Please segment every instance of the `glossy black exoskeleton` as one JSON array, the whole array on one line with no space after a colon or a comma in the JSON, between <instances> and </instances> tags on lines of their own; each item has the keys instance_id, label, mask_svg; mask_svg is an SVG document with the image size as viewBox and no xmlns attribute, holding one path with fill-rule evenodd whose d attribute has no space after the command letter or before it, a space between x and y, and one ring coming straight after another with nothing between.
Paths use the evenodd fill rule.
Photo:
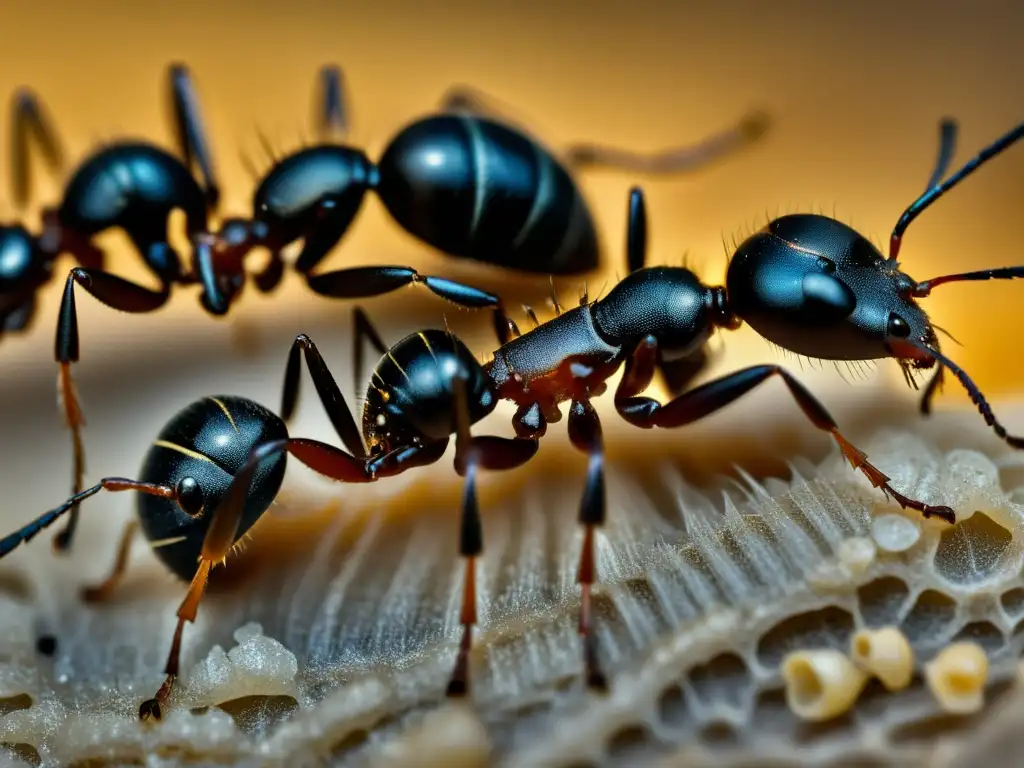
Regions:
<instances>
[{"instance_id":1,"label":"glossy black exoskeleton","mask_svg":"<svg viewBox=\"0 0 1024 768\"><path fill-rule=\"evenodd\" d=\"M141 482L175 487L175 499L143 494L139 496L138 517L144 535L161 561L185 582L192 579L199 565L204 541L212 518L201 513L215 510L227 491L233 477L241 468L253 448L263 443L288 437L282 420L273 413L251 401L231 396L216 396L197 401L176 415L159 434L144 460L139 476ZM282 456L261 465L255 474L237 526L235 541L243 537L274 501L284 476L285 462Z\"/></svg>"},{"instance_id":2,"label":"glossy black exoskeleton","mask_svg":"<svg viewBox=\"0 0 1024 768\"><path fill-rule=\"evenodd\" d=\"M367 191L375 191L393 218L410 234L448 255L530 273L576 276L598 266L598 239L588 206L565 165L541 144L502 118L475 90L455 88L445 98L441 113L420 118L403 128L388 145L376 165L358 148L335 142L347 133L347 113L340 69L329 66L322 71L323 94L317 112L321 142L280 159L261 180L254 195L249 238L219 244L219 251L242 254L255 245L267 246L272 255L272 266L262 278L263 290L270 290L283 271L280 250L302 238L304 242L294 268L308 276L343 237L360 209ZM566 162L574 166L611 166L653 173L682 172L701 166L759 137L767 127L766 117L758 112L737 126L698 145L645 156L597 145L576 146L566 151ZM338 296L330 287L342 281L312 285L315 292ZM358 283L340 296L351 298L361 289Z\"/></svg>"},{"instance_id":3,"label":"glossy black exoskeleton","mask_svg":"<svg viewBox=\"0 0 1024 768\"><path fill-rule=\"evenodd\" d=\"M685 267L645 267L646 225L642 192L634 188L628 206L627 261L636 268L603 298L590 302L585 295L578 306L503 343L483 365L450 333L432 330L413 334L388 349L361 310L356 310L357 349L368 339L382 355L368 386L360 432L319 352L307 336L298 336L289 355L281 414L289 419L297 399L302 352L321 400L346 449L347 470L334 475L347 482L367 482L439 460L455 433L457 468L465 475L460 548L467 565L461 615L463 637L448 693L466 692L472 628L476 622L475 561L482 552L483 538L475 491L477 469L507 470L533 458L548 423L561 420L560 406L568 401L568 431L572 445L589 456L588 475L578 518L585 529L578 576L581 587L580 625L589 684L603 686L591 626L590 592L597 575L594 532L605 520L604 451L601 423L590 401L605 392L608 379L625 366L614 396L616 410L625 421L642 428L677 428L714 414L772 377L780 377L809 422L835 440L845 458L877 488L901 506L953 523L954 510L903 495L842 433L825 406L786 369L778 365L754 365L685 391L665 404L644 395L664 355L673 360L698 359L715 330L737 328L746 320L765 338L793 352L832 359L897 359L911 382L913 369L936 367L952 371L969 392L989 426L1012 447L1024 447L1024 439L1008 435L971 379L940 351L931 322L915 300L945 281L1024 277L1024 267L1011 267L917 282L899 270L895 255L908 222L979 166L1024 136L1024 125L1016 127L943 182L955 143L955 125L943 124L937 166L924 194L908 208L895 228L888 260L852 229L824 216L796 215L777 219L737 248L723 287L706 286ZM492 412L499 399L515 403L514 439L470 435L470 427ZM925 399L935 390L937 374ZM360 359L354 365L358 383Z\"/></svg>"},{"instance_id":4,"label":"glossy black exoskeleton","mask_svg":"<svg viewBox=\"0 0 1024 768\"><path fill-rule=\"evenodd\" d=\"M475 565L484 545L475 487L479 469L506 470L526 464L535 454L548 423L561 420L560 405L569 401L568 434L573 445L588 456L588 474L578 516L585 530L578 573L581 590L580 622L588 684L604 687L592 626L590 594L597 575L594 531L605 521L604 447L601 422L590 400L606 391L608 379L626 365L615 392L615 408L622 418L640 428L679 428L719 411L773 376L779 376L811 424L833 437L851 465L900 506L954 523L953 509L904 496L842 433L827 409L789 371L778 365L754 365L693 388L664 404L645 395L663 351L678 359L698 355L715 329L735 329L745 320L769 340L799 353L835 359L896 358L911 379L911 368L948 367L964 385L992 429L1013 447L1024 447L1024 440L1007 434L970 378L939 351L932 325L915 301L943 282L1024 276L1024 266L941 277L918 283L899 270L895 258L905 228L917 214L987 160L1024 136L1021 124L943 182L956 136L951 124L945 124L936 171L925 193L907 209L894 230L889 259L885 259L856 232L826 217L801 215L779 218L740 245L731 262L724 287L706 286L687 268L646 267L646 219L642 193L636 188L630 194L627 257L635 269L603 298L561 313L555 318L503 343L484 365L450 331L422 330L388 349L362 309L355 309L356 345L354 376L360 382L362 344L368 340L382 356L368 384L361 431L313 341L303 334L295 338L286 367L280 418L237 398L212 398L185 410L164 430L145 464L142 481L107 479L0 541L0 557L100 490L137 490L156 499L139 505L146 532L173 571L194 578L180 610L163 686L139 708L141 717L158 717L176 678L183 624L194 620L210 569L268 507L280 484L287 452L325 476L349 483L370 482L438 461L456 436L456 468L465 477L459 549L467 564L461 611L462 641L447 693L460 696L467 691L473 626L477 623ZM345 449L288 436L284 425L296 407L303 355L323 406ZM471 426L490 414L502 398L518 406L512 422L517 437L471 436ZM123 544L114 576L90 596L105 595L124 567L126 548Z\"/></svg>"},{"instance_id":5,"label":"glossy black exoskeleton","mask_svg":"<svg viewBox=\"0 0 1024 768\"><path fill-rule=\"evenodd\" d=\"M943 181L956 145L956 124L948 119L940 125L940 148L936 166L923 194L903 212L892 233L887 257L860 233L832 218L815 214L795 214L777 218L742 243L730 261L727 280L730 309L764 337L787 350L810 357L833 360L872 360L890 357L898 360L909 385L917 387L913 372L938 366L924 393L920 410L929 414L932 399L942 384L943 371L948 368L964 385L992 428L1016 447L1016 438L1008 438L968 376L941 352L934 325L915 300L927 297L936 286L952 282L1024 277L1023 267L1006 267L949 275L918 282L902 271L898 259L904 232L920 213L977 168L1024 137L1024 124L1016 126Z\"/></svg>"},{"instance_id":6,"label":"glossy black exoskeleton","mask_svg":"<svg viewBox=\"0 0 1024 768\"><path fill-rule=\"evenodd\" d=\"M884 260L855 232L824 216L779 218L738 247L723 287L706 286L685 267L645 267L646 225L642 192L634 188L629 199L628 261L637 268L600 300L581 299L580 306L559 315L503 343L484 365L449 331L430 330L414 333L388 349L362 309L355 309L356 353L353 368L357 383L361 380L361 348L367 340L382 354L368 385L361 430L313 340L300 334L291 348L285 374L280 418L289 421L297 403L303 356L321 401L345 449L281 435L254 446L242 467L232 463L233 479L209 519L196 578L181 609L164 685L142 714L155 714L175 678L182 623L193 620L209 566L229 551L251 495L254 509L267 503L268 485L252 487L254 473L288 453L322 474L348 484L370 482L439 461L455 434L457 470L465 477L459 547L466 564L461 613L462 641L447 693L459 696L467 691L473 626L477 623L475 563L483 551L483 534L475 490L479 469L509 470L531 460L548 425L561 419L560 406L568 401L568 433L573 446L588 456L588 473L578 515L584 531L578 574L581 591L580 622L588 684L603 688L591 615L591 589L597 578L595 536L605 519L604 443L601 422L591 400L605 392L609 378L626 367L613 395L616 411L628 423L643 428L678 428L711 415L777 375L813 426L830 435L853 467L898 505L953 523L954 510L903 495L842 433L827 409L789 371L778 365L753 365L691 389L665 403L643 395L653 378L663 350L677 360L698 355L715 330L737 328L746 320L770 341L798 352L837 359L897 359L911 381L912 370L939 366L924 397L927 404L944 368L951 370L968 391L989 426L1012 447L1024 448L1024 439L1008 435L969 376L940 351L929 319L915 302L944 282L1024 277L1024 267L1009 267L915 281L899 270L895 258L908 222L986 161L1024 136L1024 125L1018 126L943 182L956 136L951 124L944 125L937 169L925 193L906 210L894 230L889 258ZM493 411L499 399L515 403L514 438L471 435L471 427ZM0 542L0 556L48 525L82 498L80 494ZM154 491L131 481L113 480L92 489ZM182 491L165 487L154 495L181 499Z\"/></svg>"},{"instance_id":7,"label":"glossy black exoskeleton","mask_svg":"<svg viewBox=\"0 0 1024 768\"><path fill-rule=\"evenodd\" d=\"M66 279L56 333L55 356L60 367L59 392L67 420L72 429L74 453L73 492L79 492L85 462L80 433L82 418L71 378L70 363L78 360L78 333L74 289L77 283L106 305L128 312L150 312L166 304L174 285L200 282L205 286L214 284L209 238L206 234L208 210L216 206L220 193L190 72L182 64L169 67L169 100L181 159L148 142L121 140L107 144L88 156L69 176L59 206L43 210L43 230L37 237L21 225L0 226L0 326L4 330L21 330L29 324L35 308L35 292L51 279L55 261L64 252L73 255L81 266L72 269ZM39 100L27 90L15 94L12 119L12 187L14 200L23 208L31 196L30 147L34 141L52 171L62 172L65 153L52 123ZM160 285L155 291L105 271L105 253L92 242L96 236L112 228L122 228ZM169 243L168 218L174 210L182 210L194 249L188 268ZM68 548L78 516L72 512L67 526L54 541L58 549ZM194 165L204 180L202 186L191 173Z\"/></svg>"},{"instance_id":8,"label":"glossy black exoskeleton","mask_svg":"<svg viewBox=\"0 0 1024 768\"><path fill-rule=\"evenodd\" d=\"M253 279L259 291L273 292L285 273L281 250L300 239L304 242L294 265L313 293L334 298L368 298L417 283L464 308L495 307L496 332L503 341L511 331L498 296L440 277L422 275L407 265L362 267L311 274L347 231L369 190L375 190L397 221L413 234L449 254L524 270L555 274L578 273L596 266L596 235L587 207L566 169L546 150L520 131L478 114L486 107L469 91L452 92L446 104L461 113L435 115L412 123L393 140L376 166L359 149L331 142L346 131L346 108L340 69L328 67L322 71L322 91L316 110L322 142L281 159L257 185L251 219L226 218L215 235L207 233L203 193L186 167L196 163L206 177L207 201L218 198L193 92L182 67L173 71L175 115L187 165L149 145L114 144L85 163L70 183L59 216L66 249L78 254L84 265L68 274L59 314L55 350L66 420L71 427L75 462L73 490L80 491L84 462L81 434L82 412L75 393L70 366L80 358L75 291L77 285L111 308L134 313L152 312L166 304L173 283L200 282L202 306L213 315L225 315L240 295L246 279L245 258L255 245L268 248L272 259ZM570 153L579 165L607 165L663 172L687 170L708 162L761 134L766 124L763 115L754 115L735 128L694 147L644 157L605 147L577 147ZM127 231L162 284L156 291L102 271L102 259L86 260L89 236L115 223ZM185 274L166 240L166 214L174 207L184 208L194 249L192 269ZM46 139L38 142L45 148L55 144L36 108L34 120L23 122ZM74 512L56 541L62 549L68 547L77 518ZM8 323L19 323L22 315L13 313ZM11 246L26 250L33 244L25 242Z\"/></svg>"},{"instance_id":9,"label":"glossy black exoskeleton","mask_svg":"<svg viewBox=\"0 0 1024 768\"><path fill-rule=\"evenodd\" d=\"M82 589L84 599L95 603L111 595L126 571L130 545L139 527L160 560L177 576L191 585L178 613L178 622L166 667L167 678L155 698L144 701L139 714L145 719L161 717L161 706L171 692L178 670L183 624L194 620L213 565L222 563L276 499L286 468L286 456L276 448L286 446L300 461L330 477L341 479L347 465L338 458L339 450L310 439L290 438L284 420L254 401L234 396L212 396L196 401L175 415L158 435L143 462L137 479L106 477L0 541L1 558L101 491L138 491L137 519L126 525L113 572L102 584ZM53 645L53 638L46 637L46 645Z\"/></svg>"},{"instance_id":10,"label":"glossy black exoskeleton","mask_svg":"<svg viewBox=\"0 0 1024 768\"><path fill-rule=\"evenodd\" d=\"M95 236L113 227L123 229L146 264L166 289L187 277L179 256L168 243L167 219L173 209L184 210L190 234L197 235L206 231L207 207L216 204L219 192L189 72L181 65L170 67L170 92L179 148L186 163L198 165L206 185L202 188L182 160L148 142L118 141L105 145L88 157L70 174L59 206L43 210L43 231L38 237L19 224L0 226L0 323L4 330L22 330L33 317L36 291L51 279L54 261L63 253L70 253L87 269L103 270L105 254L91 242ZM51 120L37 97L25 89L17 93L12 101L11 168L12 198L21 209L31 198L30 147L34 141L52 173L63 174L65 153Z\"/></svg>"}]
</instances>

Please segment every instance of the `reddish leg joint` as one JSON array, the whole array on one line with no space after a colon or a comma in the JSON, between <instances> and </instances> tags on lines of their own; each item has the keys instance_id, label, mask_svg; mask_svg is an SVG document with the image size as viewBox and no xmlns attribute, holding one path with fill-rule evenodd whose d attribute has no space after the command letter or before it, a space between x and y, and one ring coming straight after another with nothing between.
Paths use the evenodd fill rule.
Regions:
<instances>
[{"instance_id":1,"label":"reddish leg joint","mask_svg":"<svg viewBox=\"0 0 1024 768\"><path fill-rule=\"evenodd\" d=\"M200 601L204 593L212 563L202 559L187 593L178 611L178 620L167 662L164 670L167 677L154 697L143 702L139 710L139 718L144 721L160 720L162 716L162 708L173 691L174 682L179 673L180 654L183 629L186 622L194 622Z\"/></svg>"},{"instance_id":2,"label":"reddish leg joint","mask_svg":"<svg viewBox=\"0 0 1024 768\"><path fill-rule=\"evenodd\" d=\"M450 697L460 697L467 694L469 687L469 663L472 644L472 630L477 621L476 598L475 557L467 557L466 561L465 580L463 590L463 598L460 616L460 620L463 630L455 665L446 693Z\"/></svg>"},{"instance_id":3,"label":"reddish leg joint","mask_svg":"<svg viewBox=\"0 0 1024 768\"><path fill-rule=\"evenodd\" d=\"M596 637L592 630L592 587L596 580L595 527L587 524L584 529L584 539L582 548L577 580L581 588L581 599L578 630L583 644L584 660L587 684L592 689L603 690L607 689L607 681L598 663Z\"/></svg>"},{"instance_id":4,"label":"reddish leg joint","mask_svg":"<svg viewBox=\"0 0 1024 768\"><path fill-rule=\"evenodd\" d=\"M920 512L926 518L937 517L951 524L956 523L955 514L949 506L932 506L910 498L896 491L889 483L890 478L883 473L869 462L865 453L861 451L843 437L837 429L833 429L832 433L842 452L853 468L863 473L875 488L879 488L882 492L895 501L904 509L913 509Z\"/></svg>"}]
</instances>

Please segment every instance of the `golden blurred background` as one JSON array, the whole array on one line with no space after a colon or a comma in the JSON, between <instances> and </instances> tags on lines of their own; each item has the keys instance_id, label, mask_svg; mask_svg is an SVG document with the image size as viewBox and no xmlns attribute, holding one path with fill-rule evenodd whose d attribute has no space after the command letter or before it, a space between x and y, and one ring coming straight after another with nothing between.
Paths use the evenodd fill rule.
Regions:
<instances>
[{"instance_id":1,"label":"golden blurred background","mask_svg":"<svg viewBox=\"0 0 1024 768\"><path fill-rule=\"evenodd\" d=\"M262 129L281 153L293 149L310 130L312 81L322 63L337 62L345 68L353 113L352 139L376 158L402 125L434 109L452 83L472 83L508 106L513 116L555 150L580 139L644 150L687 144L729 126L752 108L765 108L775 122L762 142L692 176L644 179L608 170L580 177L605 243L605 270L589 280L591 292L612 282L623 257L626 189L640 181L648 192L651 261L678 264L684 253L707 281L724 276L723 241L742 236L777 212L822 208L882 243L905 206L923 189L936 153L938 119L949 114L961 121L958 163L1024 118L1024 84L1020 64L1024 6L1018 2L671 2L316 2L63 2L7 0L1 7L0 95L27 84L43 96L76 161L104 140L129 134L171 145L163 101L165 67L184 60L195 73L225 192L224 214L245 214L253 186L240 155L269 168L256 135ZM182 290L163 311L149 316L120 316L80 293L82 361L75 369L88 420L89 477L133 474L155 432L179 408L201 395L230 391L276 406L287 347L298 331L314 335L349 395L348 305L309 297L291 274L278 294L258 297L251 288L229 319L213 320L199 309L193 290ZM55 406L53 333L64 263L42 298L33 333L2 339L0 391L2 520L25 519L63 500L71 469L69 442ZM1024 262L1018 225L1024 206L1024 148L1015 148L972 178L910 227L901 256L915 278ZM998 402L1013 396L1024 377L1020 338L1021 284L987 283L943 287L926 304L933 318L965 344L946 348ZM378 201L371 199L327 265L392 263L508 289L515 297L544 296L547 285L511 280L489 268L460 264L432 252L390 221ZM731 432L723 419L676 436L624 431L621 446L679 444L705 461L709 446L722 449L724 466L755 456L767 433L750 434L751 419L777 423L823 453L829 443L804 427L795 406L770 407L767 390L736 406ZM839 414L915 412L914 400L892 363L865 382L847 387L831 366L801 374ZM488 350L487 323L423 295L366 302L390 339L447 317L483 356ZM717 341L718 370L777 358L777 353L747 328ZM144 280L147 274L116 232L100 240L117 250L113 269ZM326 439L333 437L309 395L295 431ZM45 180L27 218L36 226L40 206L59 200L60 182ZM84 524L85 539L109 550L110 527ZM970 406L951 383L939 411ZM981 443L998 447L979 417L972 419ZM3 217L17 217L8 197L0 200ZM108 505L127 513L129 499Z\"/></svg>"}]
</instances>

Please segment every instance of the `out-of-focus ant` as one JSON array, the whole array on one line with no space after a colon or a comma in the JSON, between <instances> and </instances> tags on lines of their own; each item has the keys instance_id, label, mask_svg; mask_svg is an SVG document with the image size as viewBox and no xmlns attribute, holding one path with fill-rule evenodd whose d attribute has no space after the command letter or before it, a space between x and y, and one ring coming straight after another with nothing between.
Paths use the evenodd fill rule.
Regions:
<instances>
[{"instance_id":1,"label":"out-of-focus ant","mask_svg":"<svg viewBox=\"0 0 1024 768\"><path fill-rule=\"evenodd\" d=\"M954 523L953 509L904 496L843 434L824 406L780 365L754 365L698 386L664 404L642 394L653 379L660 350L695 355L716 329L736 329L745 320L766 338L792 351L833 359L895 359L906 369L948 367L964 385L992 429L1013 447L1024 447L1024 440L1007 434L970 378L939 350L932 324L915 300L945 281L1021 277L1024 266L915 281L900 271L894 257L910 220L979 166L1024 136L1023 124L993 144L948 179L940 182L952 153L953 129L945 127L935 179L898 221L888 260L852 229L824 216L788 216L776 220L741 244L731 262L724 288L706 286L685 267L644 267L646 246L645 207L640 189L630 192L627 249L635 270L599 300L587 300L503 344L484 365L450 331L415 332L388 349L362 310L356 308L357 350L368 340L382 355L369 383L360 428L312 339L297 336L287 360L280 417L242 398L211 398L190 406L168 424L151 450L138 481L108 477L0 541L0 557L100 490L143 492L139 510L143 527L159 556L179 576L193 580L180 610L163 686L139 711L144 718L159 716L177 675L183 624L194 619L210 570L269 506L280 485L288 452L320 474L347 483L371 482L440 460L455 434L457 471L464 476L459 548L466 565L460 620L464 630L447 694L467 693L472 630L477 621L475 564L484 547L475 487L479 470L510 470L531 460L549 423L561 420L560 404L567 403L570 442L588 457L588 473L578 515L584 531L577 581L581 584L580 626L588 685L604 687L592 626L590 590L597 579L595 533L606 517L602 424L591 401L606 390L608 378L626 366L613 398L620 417L640 428L678 428L717 412L773 376L779 376L809 421L836 441L844 457L877 488L903 507ZM285 425L296 407L303 356L322 403L345 449L288 435ZM504 399L515 403L514 438L472 435L470 430ZM113 577L91 596L106 594L124 567L124 544Z\"/></svg>"},{"instance_id":2,"label":"out-of-focus ant","mask_svg":"<svg viewBox=\"0 0 1024 768\"><path fill-rule=\"evenodd\" d=\"M168 243L167 219L173 209L185 211L188 231L194 235L207 230L207 209L216 206L220 194L190 72L182 65L169 68L169 90L177 143L184 161L146 141L120 140L106 144L83 160L67 181L60 205L43 210L43 231L37 237L21 225L0 225L0 319L4 330L22 330L33 317L36 292L51 279L55 258L69 252L87 269L103 270L104 254L92 241L95 236L115 226L124 230L146 264L165 286L188 279L179 257ZM30 148L34 142L52 173L63 174L66 154L48 113L36 95L23 88L13 98L11 122L11 184L13 201L23 210L31 197ZM203 178L203 186L196 182L190 168L197 165Z\"/></svg>"},{"instance_id":3,"label":"out-of-focus ant","mask_svg":"<svg viewBox=\"0 0 1024 768\"><path fill-rule=\"evenodd\" d=\"M439 113L413 120L392 139L375 165L361 149L341 143L348 131L348 110L342 70L330 65L320 72L321 95L315 110L319 142L279 159L259 182L252 203L252 219L227 221L217 247L244 252L259 244L269 249L275 269L264 277L265 288L284 271L279 251L301 238L304 244L293 267L308 276L348 231L368 191L374 190L394 220L413 236L448 255L530 273L577 276L598 266L598 239L590 211L567 168L606 167L661 174L691 171L758 139L767 128L767 116L758 112L745 117L740 124L693 146L646 155L599 145L576 145L564 151L564 165L547 148L498 113L491 100L474 89L459 86L446 93ZM362 285L347 278L310 277L310 285L316 293L347 298L367 296Z\"/></svg>"}]
</instances>

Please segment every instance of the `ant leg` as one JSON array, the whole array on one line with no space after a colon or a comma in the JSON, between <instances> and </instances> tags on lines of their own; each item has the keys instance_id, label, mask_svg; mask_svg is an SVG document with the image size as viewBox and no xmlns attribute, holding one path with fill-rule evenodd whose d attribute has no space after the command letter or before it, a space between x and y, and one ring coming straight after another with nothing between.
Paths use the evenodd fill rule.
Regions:
<instances>
[{"instance_id":1,"label":"ant leg","mask_svg":"<svg viewBox=\"0 0 1024 768\"><path fill-rule=\"evenodd\" d=\"M725 407L774 375L782 378L794 399L814 426L823 431L830 433L853 468L863 473L873 485L904 508L916 509L926 517L936 516L950 523L955 523L954 511L948 507L928 505L899 493L889 483L889 478L868 462L866 454L859 450L842 435L835 421L822 404L785 369L776 365L761 365L746 368L715 380L689 391L663 405L652 398L633 396L626 390L616 396L616 407L620 415L633 425L645 428L659 427L674 428L697 421ZM644 346L651 346L649 337Z\"/></svg>"},{"instance_id":2,"label":"ant leg","mask_svg":"<svg viewBox=\"0 0 1024 768\"><path fill-rule=\"evenodd\" d=\"M476 478L479 465L479 455L470 433L470 422L465 379L457 376L453 382L456 423L456 468L464 478L459 539L459 555L464 559L465 571L460 617L462 633L456 660L446 693L448 697L464 696L469 690L469 657L472 645L472 631L477 621L476 572L476 560L483 552L483 533L476 492Z\"/></svg>"},{"instance_id":3,"label":"ant leg","mask_svg":"<svg viewBox=\"0 0 1024 768\"><path fill-rule=\"evenodd\" d=\"M314 213L314 218L303 233L303 242L302 249L294 261L294 269L301 274L308 276L317 265L335 248L347 231L360 209L368 187L365 182L361 186L354 183L351 190L343 195L321 200Z\"/></svg>"},{"instance_id":4,"label":"ant leg","mask_svg":"<svg viewBox=\"0 0 1024 768\"><path fill-rule=\"evenodd\" d=\"M81 437L81 429L85 422L75 390L70 365L79 360L79 336L74 287L77 283L106 306L129 313L146 313L156 310L165 304L169 296L168 288L155 292L107 272L74 268L68 275L59 311L55 347L55 358L59 365L59 394L65 413L67 423L72 433L74 465L73 494L80 491L85 470L85 455ZM78 518L77 506L71 510L66 527L53 539L56 551L65 551L70 548Z\"/></svg>"},{"instance_id":5,"label":"ant leg","mask_svg":"<svg viewBox=\"0 0 1024 768\"><path fill-rule=\"evenodd\" d=\"M926 191L938 185L946 174L955 153L958 130L957 122L951 118L944 118L939 125L939 149L933 171L925 189Z\"/></svg>"},{"instance_id":6,"label":"ant leg","mask_svg":"<svg viewBox=\"0 0 1024 768\"><path fill-rule=\"evenodd\" d=\"M191 169L197 166L203 179L203 185L208 205L212 208L216 208L220 199L220 189L195 87L190 70L183 64L174 64L169 69L169 93L175 133L177 142L187 167Z\"/></svg>"},{"instance_id":7,"label":"ant leg","mask_svg":"<svg viewBox=\"0 0 1024 768\"><path fill-rule=\"evenodd\" d=\"M52 122L41 102L33 92L27 89L21 89L14 94L11 110L11 196L18 208L24 208L30 199L32 190L29 149L30 141L35 141L51 173L56 176L62 173L65 165L65 153Z\"/></svg>"},{"instance_id":8,"label":"ant leg","mask_svg":"<svg viewBox=\"0 0 1024 768\"><path fill-rule=\"evenodd\" d=\"M457 84L448 88L442 97L440 108L442 112L467 114L493 120L518 129L528 134L521 126L519 121L510 116L511 109L506 105L500 105L497 99L478 88L465 84Z\"/></svg>"},{"instance_id":9,"label":"ant leg","mask_svg":"<svg viewBox=\"0 0 1024 768\"><path fill-rule=\"evenodd\" d=\"M364 341L369 341L379 356L384 356L388 351L388 347L383 340L367 314L360 306L353 308L353 321L355 337L353 353L354 392L358 393L363 385L364 360L363 353Z\"/></svg>"},{"instance_id":10,"label":"ant leg","mask_svg":"<svg viewBox=\"0 0 1024 768\"><path fill-rule=\"evenodd\" d=\"M375 266L350 268L309 276L308 285L313 292L326 297L348 299L368 298L388 293L410 284L422 284L436 295L462 307L474 309L491 307L494 311L494 328L500 345L506 344L513 335L518 335L518 329L506 312L500 297L470 286L440 277L421 275L411 267L397 266Z\"/></svg>"},{"instance_id":11,"label":"ant leg","mask_svg":"<svg viewBox=\"0 0 1024 768\"><path fill-rule=\"evenodd\" d=\"M177 623L164 671L166 677L154 697L146 700L139 707L140 720L160 720L163 713L163 708L171 694L180 668L181 639L185 623L194 622L214 563L224 561L235 543L238 526L255 472L262 463L287 451L316 472L342 482L368 482L376 479L367 472L366 461L327 444L313 440L292 438L265 443L253 449L245 463L235 475L224 496L212 514L201 552L198 569L177 612Z\"/></svg>"},{"instance_id":12,"label":"ant leg","mask_svg":"<svg viewBox=\"0 0 1024 768\"><path fill-rule=\"evenodd\" d=\"M682 393L690 386L694 379L704 371L713 358L706 347L702 347L689 355L681 358L671 359L659 358L658 367L664 384L673 397Z\"/></svg>"},{"instance_id":13,"label":"ant leg","mask_svg":"<svg viewBox=\"0 0 1024 768\"><path fill-rule=\"evenodd\" d=\"M628 205L628 222L626 247L627 259L627 268L629 273L637 271L645 266L647 251L647 220L645 198L642 188L634 187L630 190Z\"/></svg>"},{"instance_id":14,"label":"ant leg","mask_svg":"<svg viewBox=\"0 0 1024 768\"><path fill-rule=\"evenodd\" d=\"M89 238L64 230L60 222L57 210L51 208L42 210L42 230L39 241L41 249L46 253L55 257L64 251L72 254L82 267L91 270L104 270L106 261L104 251L93 243Z\"/></svg>"},{"instance_id":15,"label":"ant leg","mask_svg":"<svg viewBox=\"0 0 1024 768\"><path fill-rule=\"evenodd\" d=\"M102 601L108 598L122 580L128 565L131 545L139 528L138 520L134 519L127 523L122 534L114 566L110 575L101 583L94 586L82 588L81 593L84 601L93 603Z\"/></svg>"},{"instance_id":16,"label":"ant leg","mask_svg":"<svg viewBox=\"0 0 1024 768\"><path fill-rule=\"evenodd\" d=\"M295 338L287 361L280 414L285 423L291 419L298 399L301 368L300 352L304 353L306 364L322 404L334 428L346 449L356 457L365 458L367 454L359 429L335 380L313 341L304 333Z\"/></svg>"},{"instance_id":17,"label":"ant leg","mask_svg":"<svg viewBox=\"0 0 1024 768\"><path fill-rule=\"evenodd\" d=\"M692 172L748 145L761 138L769 130L770 118L764 112L752 112L741 119L737 125L709 137L694 145L663 150L652 154L645 154L609 146L582 143L571 146L565 152L568 163L575 168L604 167L640 173L667 174Z\"/></svg>"},{"instance_id":18,"label":"ant leg","mask_svg":"<svg viewBox=\"0 0 1024 768\"><path fill-rule=\"evenodd\" d=\"M593 632L591 600L592 588L598 577L597 571L595 537L597 528L605 523L606 505L604 467L604 450L601 424L598 416L588 398L574 399L569 410L568 429L571 443L589 456L587 479L579 510L579 522L584 528L584 537L581 552L577 579L581 589L581 600L579 618L579 632L582 638L587 684L593 689L602 690L606 688L606 678L600 669L597 654L597 639Z\"/></svg>"},{"instance_id":19,"label":"ant leg","mask_svg":"<svg viewBox=\"0 0 1024 768\"><path fill-rule=\"evenodd\" d=\"M314 122L320 142L325 144L342 140L348 135L350 110L348 104L346 84L342 69L336 65L324 65L319 72L317 93L314 99Z\"/></svg>"},{"instance_id":20,"label":"ant leg","mask_svg":"<svg viewBox=\"0 0 1024 768\"><path fill-rule=\"evenodd\" d=\"M283 277L285 269L285 263L279 251L271 252L270 260L264 270L254 276L254 281L258 289L262 293L269 293L276 289Z\"/></svg>"},{"instance_id":21,"label":"ant leg","mask_svg":"<svg viewBox=\"0 0 1024 768\"><path fill-rule=\"evenodd\" d=\"M10 311L0 319L0 325L4 332L14 332L21 331L28 327L34 316L36 307L36 300L34 295L29 297L21 304Z\"/></svg>"},{"instance_id":22,"label":"ant leg","mask_svg":"<svg viewBox=\"0 0 1024 768\"><path fill-rule=\"evenodd\" d=\"M540 442L535 439L509 439L491 436L471 437L465 378L457 377L453 382L456 423L456 469L464 477L459 540L459 553L466 563L460 617L462 633L456 660L446 693L450 698L467 695L470 686L469 659L472 646L472 631L477 622L476 563L483 551L483 533L476 492L477 471L481 468L504 470L520 466L530 460L536 453Z\"/></svg>"}]
</instances>

